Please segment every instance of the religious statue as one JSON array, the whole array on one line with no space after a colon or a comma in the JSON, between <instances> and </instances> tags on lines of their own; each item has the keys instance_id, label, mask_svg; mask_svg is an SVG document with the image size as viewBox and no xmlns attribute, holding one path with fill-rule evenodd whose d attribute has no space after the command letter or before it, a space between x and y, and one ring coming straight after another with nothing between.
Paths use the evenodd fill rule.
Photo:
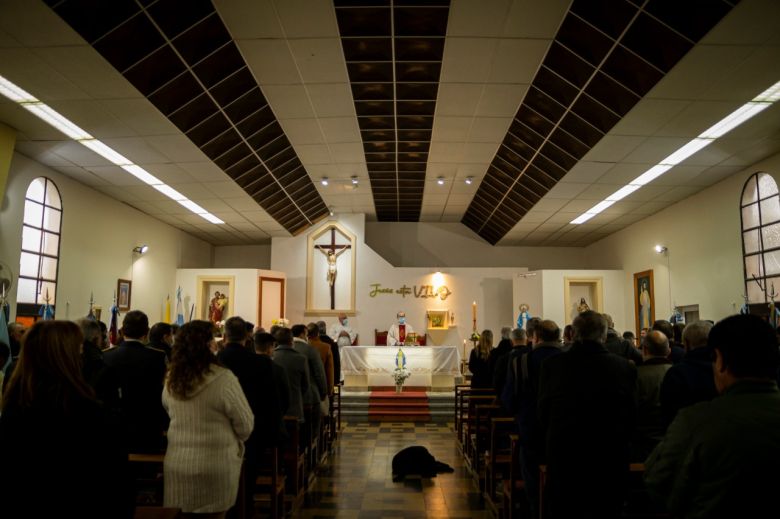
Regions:
<instances>
[{"instance_id":1,"label":"religious statue","mask_svg":"<svg viewBox=\"0 0 780 519\"><path fill-rule=\"evenodd\" d=\"M524 303L519 305L519 309L520 313L517 319L517 327L524 330L528 321L531 317L529 311L529 305Z\"/></svg>"},{"instance_id":2,"label":"religious statue","mask_svg":"<svg viewBox=\"0 0 780 519\"><path fill-rule=\"evenodd\" d=\"M328 263L328 269L326 275L326 279L328 283L331 287L334 286L337 274L337 257L347 250L346 248L343 248L334 253L334 250L326 250L322 248L317 247L317 249L325 255Z\"/></svg>"},{"instance_id":3,"label":"religious statue","mask_svg":"<svg viewBox=\"0 0 780 519\"><path fill-rule=\"evenodd\" d=\"M580 313L587 312L585 311L591 310L586 302L584 297L581 297L580 302L576 310Z\"/></svg>"},{"instance_id":4,"label":"religious statue","mask_svg":"<svg viewBox=\"0 0 780 519\"><path fill-rule=\"evenodd\" d=\"M210 301L208 315L209 321L215 324L224 320L224 312L226 308L228 300L227 296L224 294L216 291L213 298Z\"/></svg>"},{"instance_id":5,"label":"religious statue","mask_svg":"<svg viewBox=\"0 0 780 519\"><path fill-rule=\"evenodd\" d=\"M639 297L640 311L639 321L640 329L650 328L652 324L651 321L651 301L648 289L647 281L642 281L641 289Z\"/></svg>"}]
</instances>

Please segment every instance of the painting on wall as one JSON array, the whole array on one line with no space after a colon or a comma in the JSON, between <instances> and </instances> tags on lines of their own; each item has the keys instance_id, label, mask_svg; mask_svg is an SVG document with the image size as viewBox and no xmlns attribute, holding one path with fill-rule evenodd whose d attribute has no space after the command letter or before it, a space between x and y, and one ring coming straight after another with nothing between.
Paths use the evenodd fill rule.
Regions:
<instances>
[{"instance_id":1,"label":"painting on wall","mask_svg":"<svg viewBox=\"0 0 780 519\"><path fill-rule=\"evenodd\" d=\"M130 310L131 300L131 289L132 283L130 280L118 279L117 286L117 306L120 311L125 312Z\"/></svg>"},{"instance_id":2,"label":"painting on wall","mask_svg":"<svg viewBox=\"0 0 780 519\"><path fill-rule=\"evenodd\" d=\"M649 270L634 274L634 292L635 312L636 336L639 340L641 336L641 331L645 329L650 329L655 319L655 311L653 271Z\"/></svg>"}]
</instances>

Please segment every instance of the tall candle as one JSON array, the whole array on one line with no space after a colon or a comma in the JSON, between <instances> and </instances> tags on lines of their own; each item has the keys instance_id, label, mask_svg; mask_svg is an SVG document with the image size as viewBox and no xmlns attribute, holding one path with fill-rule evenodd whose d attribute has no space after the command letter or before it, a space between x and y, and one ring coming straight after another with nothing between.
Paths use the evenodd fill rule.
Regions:
<instances>
[{"instance_id":1,"label":"tall candle","mask_svg":"<svg viewBox=\"0 0 780 519\"><path fill-rule=\"evenodd\" d=\"M474 322L476 322L477 314L477 305L475 301L474 301L472 305L472 318Z\"/></svg>"}]
</instances>

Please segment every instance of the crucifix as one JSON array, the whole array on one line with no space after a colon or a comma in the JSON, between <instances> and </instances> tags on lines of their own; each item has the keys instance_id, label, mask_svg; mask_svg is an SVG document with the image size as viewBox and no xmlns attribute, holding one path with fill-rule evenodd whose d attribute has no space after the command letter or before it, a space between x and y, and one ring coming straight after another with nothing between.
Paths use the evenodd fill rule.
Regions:
<instances>
[{"instance_id":1,"label":"crucifix","mask_svg":"<svg viewBox=\"0 0 780 519\"><path fill-rule=\"evenodd\" d=\"M328 263L328 269L326 278L330 288L330 309L335 310L335 283L337 272L337 257L351 247L351 245L345 244L336 244L336 229L331 227L331 243L328 245L316 245L313 247L324 254Z\"/></svg>"}]
</instances>

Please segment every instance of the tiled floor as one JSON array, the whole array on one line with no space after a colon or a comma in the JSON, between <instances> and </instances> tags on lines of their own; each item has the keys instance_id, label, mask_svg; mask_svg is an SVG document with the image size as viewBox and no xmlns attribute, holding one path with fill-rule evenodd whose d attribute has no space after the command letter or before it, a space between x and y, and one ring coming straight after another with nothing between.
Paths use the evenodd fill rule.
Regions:
<instances>
[{"instance_id":1,"label":"tiled floor","mask_svg":"<svg viewBox=\"0 0 780 519\"><path fill-rule=\"evenodd\" d=\"M345 425L327 465L319 470L316 483L307 493L305 502L295 516L303 518L395 519L452 518L489 518L458 450L451 424L413 423L353 423ZM393 483L391 471L392 459L395 453L411 445L425 446L435 458L453 467L456 471L451 474L440 474L436 478L424 479L409 476L404 482Z\"/></svg>"}]
</instances>

